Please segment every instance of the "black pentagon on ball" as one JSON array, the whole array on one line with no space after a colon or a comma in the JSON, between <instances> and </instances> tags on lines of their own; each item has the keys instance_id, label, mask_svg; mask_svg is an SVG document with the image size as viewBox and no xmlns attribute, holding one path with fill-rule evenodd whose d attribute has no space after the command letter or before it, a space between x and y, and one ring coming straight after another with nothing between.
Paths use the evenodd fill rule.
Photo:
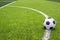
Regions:
<instances>
[{"instance_id":1,"label":"black pentagon on ball","mask_svg":"<svg viewBox=\"0 0 60 40\"><path fill-rule=\"evenodd\" d=\"M52 28L54 27L50 27L50 30L54 29Z\"/></svg>"},{"instance_id":2,"label":"black pentagon on ball","mask_svg":"<svg viewBox=\"0 0 60 40\"><path fill-rule=\"evenodd\" d=\"M44 26L44 29L46 29L46 26Z\"/></svg>"},{"instance_id":3,"label":"black pentagon on ball","mask_svg":"<svg viewBox=\"0 0 60 40\"><path fill-rule=\"evenodd\" d=\"M53 21L53 24L55 24L55 21Z\"/></svg>"},{"instance_id":4,"label":"black pentagon on ball","mask_svg":"<svg viewBox=\"0 0 60 40\"><path fill-rule=\"evenodd\" d=\"M51 23L48 21L47 20L46 25L49 25Z\"/></svg>"}]
</instances>

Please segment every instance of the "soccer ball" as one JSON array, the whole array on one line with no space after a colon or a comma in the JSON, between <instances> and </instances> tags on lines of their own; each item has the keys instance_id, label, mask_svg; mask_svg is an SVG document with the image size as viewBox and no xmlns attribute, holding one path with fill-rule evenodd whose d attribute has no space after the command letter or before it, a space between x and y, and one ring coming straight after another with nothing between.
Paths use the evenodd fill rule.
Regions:
<instances>
[{"instance_id":1,"label":"soccer ball","mask_svg":"<svg viewBox=\"0 0 60 40\"><path fill-rule=\"evenodd\" d=\"M46 29L50 30L55 28L56 24L55 20L52 18L46 18L43 24L45 29Z\"/></svg>"}]
</instances>

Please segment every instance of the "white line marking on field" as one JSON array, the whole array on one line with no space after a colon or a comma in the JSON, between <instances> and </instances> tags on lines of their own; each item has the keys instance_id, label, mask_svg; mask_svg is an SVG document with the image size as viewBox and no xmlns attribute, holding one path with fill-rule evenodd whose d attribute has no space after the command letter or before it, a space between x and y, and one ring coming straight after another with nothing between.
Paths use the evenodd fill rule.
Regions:
<instances>
[{"instance_id":1,"label":"white line marking on field","mask_svg":"<svg viewBox=\"0 0 60 40\"><path fill-rule=\"evenodd\" d=\"M44 18L48 18L48 16L44 13L43 12L32 8L20 6L9 6L12 7L19 8L23 8L35 11L43 15L44 16L46 17ZM42 39L43 40L49 40L51 30L45 30L44 35Z\"/></svg>"},{"instance_id":2,"label":"white line marking on field","mask_svg":"<svg viewBox=\"0 0 60 40\"><path fill-rule=\"evenodd\" d=\"M43 40L49 40L50 36L51 30L45 30L44 35L42 39Z\"/></svg>"},{"instance_id":3,"label":"white line marking on field","mask_svg":"<svg viewBox=\"0 0 60 40\"><path fill-rule=\"evenodd\" d=\"M16 2L16 1L12 2L7 4L7 5L0 7L0 9L1 9L12 4Z\"/></svg>"},{"instance_id":4,"label":"white line marking on field","mask_svg":"<svg viewBox=\"0 0 60 40\"><path fill-rule=\"evenodd\" d=\"M43 15L44 16L46 17L44 18L48 18L48 16L46 14L41 11L37 10L33 8L26 7L20 6L9 6L12 7L19 8L23 8L35 11Z\"/></svg>"}]
</instances>

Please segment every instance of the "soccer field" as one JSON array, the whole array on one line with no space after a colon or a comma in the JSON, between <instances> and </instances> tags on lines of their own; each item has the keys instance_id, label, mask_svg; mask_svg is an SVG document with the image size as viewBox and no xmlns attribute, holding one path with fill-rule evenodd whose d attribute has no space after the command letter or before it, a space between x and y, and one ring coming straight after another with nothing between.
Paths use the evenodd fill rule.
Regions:
<instances>
[{"instance_id":1,"label":"soccer field","mask_svg":"<svg viewBox=\"0 0 60 40\"><path fill-rule=\"evenodd\" d=\"M49 16L55 19L56 21L56 25L57 23L55 30L52 30L50 37L50 39L48 40L60 40L60 1L59 0L55 1L57 0L16 0L16 2L12 1L15 3L9 2L9 4L7 0L3 2L0 1L0 4L3 4L1 5L0 6L0 40L42 40L43 34L44 36L44 31L45 31L43 27L43 22L45 18L44 16L32 10L21 8L18 7L26 7L33 8L39 10L43 12ZM4 4L5 3L7 4ZM13 4L10 4L11 3ZM15 7L12 7L13 6Z\"/></svg>"}]
</instances>

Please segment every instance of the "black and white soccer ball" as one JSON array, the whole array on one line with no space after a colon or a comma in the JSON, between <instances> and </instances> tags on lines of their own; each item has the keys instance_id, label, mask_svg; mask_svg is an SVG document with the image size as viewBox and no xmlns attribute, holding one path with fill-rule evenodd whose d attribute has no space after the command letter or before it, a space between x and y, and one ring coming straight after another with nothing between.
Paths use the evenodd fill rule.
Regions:
<instances>
[{"instance_id":1,"label":"black and white soccer ball","mask_svg":"<svg viewBox=\"0 0 60 40\"><path fill-rule=\"evenodd\" d=\"M43 24L45 29L51 30L55 28L56 24L55 20L52 18L46 18Z\"/></svg>"}]
</instances>

